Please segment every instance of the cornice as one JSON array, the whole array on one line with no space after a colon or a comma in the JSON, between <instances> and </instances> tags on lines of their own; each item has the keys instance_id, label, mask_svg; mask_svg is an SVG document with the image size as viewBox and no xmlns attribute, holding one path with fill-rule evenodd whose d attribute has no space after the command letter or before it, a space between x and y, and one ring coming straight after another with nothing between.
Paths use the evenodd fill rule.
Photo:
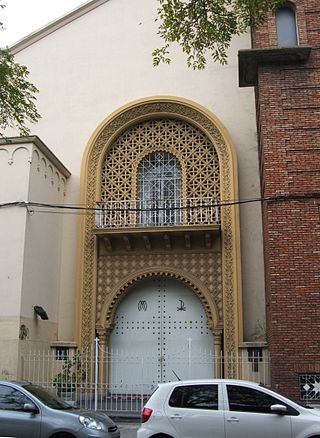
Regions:
<instances>
[{"instance_id":1,"label":"cornice","mask_svg":"<svg viewBox=\"0 0 320 438\"><path fill-rule=\"evenodd\" d=\"M275 47L259 49L251 49L241 50L238 52L239 64L239 87L245 87L257 85L258 77L258 71L260 66L270 66L279 67L285 65L305 62L309 59L311 51L311 46L295 46L293 47Z\"/></svg>"},{"instance_id":2,"label":"cornice","mask_svg":"<svg viewBox=\"0 0 320 438\"><path fill-rule=\"evenodd\" d=\"M26 136L24 137L12 137L0 138L0 147L3 146L9 147L14 145L18 145L29 144L31 143L37 147L43 154L61 173L65 178L70 178L71 173L62 163L51 151L42 141L39 137L35 136Z\"/></svg>"}]
</instances>

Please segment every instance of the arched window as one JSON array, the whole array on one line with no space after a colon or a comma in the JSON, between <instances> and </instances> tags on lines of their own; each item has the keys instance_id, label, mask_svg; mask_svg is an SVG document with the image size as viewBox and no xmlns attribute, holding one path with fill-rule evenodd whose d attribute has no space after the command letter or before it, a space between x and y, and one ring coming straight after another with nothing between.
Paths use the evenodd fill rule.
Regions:
<instances>
[{"instance_id":1,"label":"arched window","mask_svg":"<svg viewBox=\"0 0 320 438\"><path fill-rule=\"evenodd\" d=\"M276 13L276 24L278 43L278 47L287 47L294 46L298 45L297 30L296 20L296 16L294 8L289 5L286 5L278 9Z\"/></svg>"},{"instance_id":2,"label":"arched window","mask_svg":"<svg viewBox=\"0 0 320 438\"><path fill-rule=\"evenodd\" d=\"M160 151L149 154L141 161L138 171L138 194L139 198L140 224L146 226L160 226L173 225L181 223L181 169L179 161L176 157L169 153Z\"/></svg>"}]
</instances>

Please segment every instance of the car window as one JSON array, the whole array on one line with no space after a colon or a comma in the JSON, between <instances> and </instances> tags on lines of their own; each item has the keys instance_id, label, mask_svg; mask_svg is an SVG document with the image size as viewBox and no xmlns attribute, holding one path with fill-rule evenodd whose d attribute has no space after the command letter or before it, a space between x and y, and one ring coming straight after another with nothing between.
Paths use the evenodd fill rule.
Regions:
<instances>
[{"instance_id":1,"label":"car window","mask_svg":"<svg viewBox=\"0 0 320 438\"><path fill-rule=\"evenodd\" d=\"M297 415L296 411L285 403L278 399L257 389L242 386L238 385L227 385L227 389L229 404L229 410L232 411L259 412L257 413L271 413L270 406L277 404L285 405L288 409L288 414L293 415Z\"/></svg>"},{"instance_id":2,"label":"car window","mask_svg":"<svg viewBox=\"0 0 320 438\"><path fill-rule=\"evenodd\" d=\"M188 385L186 386L179 386L174 389L170 397L169 402L169 406L174 407L186 408L193 409L205 409L218 410L218 385Z\"/></svg>"},{"instance_id":3,"label":"car window","mask_svg":"<svg viewBox=\"0 0 320 438\"><path fill-rule=\"evenodd\" d=\"M24 409L24 403L30 403L30 400L23 393L16 389L5 385L0 385L0 410L12 410L19 411Z\"/></svg>"}]
</instances>

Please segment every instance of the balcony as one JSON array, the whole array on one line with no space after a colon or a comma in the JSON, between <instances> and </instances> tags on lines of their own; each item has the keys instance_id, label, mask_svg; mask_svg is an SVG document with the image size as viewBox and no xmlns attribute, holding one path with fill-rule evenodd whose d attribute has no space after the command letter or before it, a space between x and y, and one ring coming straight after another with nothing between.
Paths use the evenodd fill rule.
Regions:
<instances>
[{"instance_id":1,"label":"balcony","mask_svg":"<svg viewBox=\"0 0 320 438\"><path fill-rule=\"evenodd\" d=\"M111 201L97 204L96 224L96 228L99 229L163 227L191 226L220 225L220 214L217 202L210 198L189 198L182 200L141 200Z\"/></svg>"},{"instance_id":2,"label":"balcony","mask_svg":"<svg viewBox=\"0 0 320 438\"><path fill-rule=\"evenodd\" d=\"M193 250L200 250L204 249L211 250L218 245L220 229L220 211L217 202L210 198L190 198L183 200L164 200L160 199L149 201L142 200L112 201L97 204L96 223L95 233L99 240L100 253L104 251L110 252L153 251L170 251L176 249Z\"/></svg>"}]
</instances>

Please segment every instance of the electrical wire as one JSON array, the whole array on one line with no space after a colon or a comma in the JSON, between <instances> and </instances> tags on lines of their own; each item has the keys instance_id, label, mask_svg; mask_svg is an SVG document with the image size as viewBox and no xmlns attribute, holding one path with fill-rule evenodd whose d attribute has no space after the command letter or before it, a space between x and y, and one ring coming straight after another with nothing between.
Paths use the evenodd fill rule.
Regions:
<instances>
[{"instance_id":1,"label":"electrical wire","mask_svg":"<svg viewBox=\"0 0 320 438\"><path fill-rule=\"evenodd\" d=\"M21 201L9 202L0 204L0 208L23 207L39 212L53 213L53 210L63 210L64 213L75 214L85 214L121 212L139 212L162 211L185 210L193 210L213 208L221 208L231 206L260 202L271 202L302 201L320 199L320 192L311 192L313 193L299 194L283 194L266 197L247 199L219 201L210 204L200 205L191 205L163 207L137 208L129 207L125 208L117 207L113 208L97 207L91 207L73 204L55 204L27 201Z\"/></svg>"}]
</instances>

